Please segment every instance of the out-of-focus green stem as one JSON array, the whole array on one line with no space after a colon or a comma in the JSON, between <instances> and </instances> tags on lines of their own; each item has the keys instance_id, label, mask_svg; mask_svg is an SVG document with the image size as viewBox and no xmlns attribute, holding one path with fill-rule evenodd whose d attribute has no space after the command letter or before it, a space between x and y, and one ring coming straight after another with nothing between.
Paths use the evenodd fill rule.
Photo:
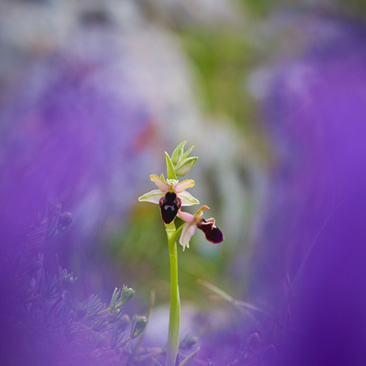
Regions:
<instances>
[{"instance_id":1,"label":"out-of-focus green stem","mask_svg":"<svg viewBox=\"0 0 366 366\"><path fill-rule=\"evenodd\" d=\"M175 366L179 345L180 310L180 302L178 280L178 260L177 256L176 233L176 228L174 223L170 223L165 225L167 234L169 251L170 263L170 280L171 284L170 303L169 332L167 355L166 362L166 366Z\"/></svg>"}]
</instances>

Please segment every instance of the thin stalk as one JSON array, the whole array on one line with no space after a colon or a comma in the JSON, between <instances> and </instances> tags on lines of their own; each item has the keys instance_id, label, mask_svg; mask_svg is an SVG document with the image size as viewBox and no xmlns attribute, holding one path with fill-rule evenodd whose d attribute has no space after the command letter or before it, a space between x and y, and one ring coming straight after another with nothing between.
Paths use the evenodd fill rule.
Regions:
<instances>
[{"instance_id":1,"label":"thin stalk","mask_svg":"<svg viewBox=\"0 0 366 366\"><path fill-rule=\"evenodd\" d=\"M171 284L170 303L169 332L167 355L166 362L166 366L175 366L179 345L180 310L180 302L178 280L178 260L177 256L176 233L176 228L174 223L166 224L166 230L168 241L169 252L170 262L170 280Z\"/></svg>"}]
</instances>

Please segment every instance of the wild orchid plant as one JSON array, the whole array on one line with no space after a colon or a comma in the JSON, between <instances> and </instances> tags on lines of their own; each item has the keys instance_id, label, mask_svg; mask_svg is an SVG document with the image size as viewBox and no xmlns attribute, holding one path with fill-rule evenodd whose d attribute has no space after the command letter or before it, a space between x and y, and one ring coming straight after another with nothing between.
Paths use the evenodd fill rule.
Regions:
<instances>
[{"instance_id":1,"label":"wild orchid plant","mask_svg":"<svg viewBox=\"0 0 366 366\"><path fill-rule=\"evenodd\" d=\"M215 219L211 218L206 220L203 217L203 211L210 208L204 205L193 215L180 209L184 206L188 206L199 204L199 201L185 190L194 186L195 182L191 179L184 180L180 182L177 180L177 176L182 177L186 175L194 165L198 158L196 157L189 157L193 147L184 152L185 141L177 146L171 156L165 152L167 171L167 179L162 175L151 174L150 178L158 188L147 193L137 199L141 202L148 202L159 204L162 218L167 234L170 263L171 296L170 303L169 332L166 366L175 366L178 353L179 343L180 311L180 302L178 280L178 271L177 248L176 241L179 236L179 243L183 246L183 251L189 247L189 242L194 233L197 228L203 231L208 241L215 244L221 243L224 239L223 234L219 228L215 225ZM180 218L184 222L177 230L175 222L176 217ZM181 365L185 364L184 360Z\"/></svg>"}]
</instances>

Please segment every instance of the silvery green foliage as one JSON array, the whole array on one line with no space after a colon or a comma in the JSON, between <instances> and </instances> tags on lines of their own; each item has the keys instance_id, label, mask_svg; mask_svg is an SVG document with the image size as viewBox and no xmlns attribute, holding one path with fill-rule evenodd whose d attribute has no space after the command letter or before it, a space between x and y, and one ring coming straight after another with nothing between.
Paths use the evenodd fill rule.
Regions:
<instances>
[{"instance_id":1,"label":"silvery green foliage","mask_svg":"<svg viewBox=\"0 0 366 366\"><path fill-rule=\"evenodd\" d=\"M2 325L0 333L1 344L0 357L6 364L25 365L110 365L131 358L131 348L126 346L131 331L136 339L145 327L133 325L125 310L125 305L131 300L135 291L125 285L114 290L109 305L105 304L98 295L92 294L85 300L81 300L76 287L77 277L59 265L58 257L49 253L53 238L66 228L71 222L71 213L64 212L60 203L52 202L43 210L37 210L32 223L28 222L18 233L10 229L7 236L2 232L3 241L0 246L1 253L0 266L2 296L0 300L0 309L2 316Z\"/></svg>"}]
</instances>

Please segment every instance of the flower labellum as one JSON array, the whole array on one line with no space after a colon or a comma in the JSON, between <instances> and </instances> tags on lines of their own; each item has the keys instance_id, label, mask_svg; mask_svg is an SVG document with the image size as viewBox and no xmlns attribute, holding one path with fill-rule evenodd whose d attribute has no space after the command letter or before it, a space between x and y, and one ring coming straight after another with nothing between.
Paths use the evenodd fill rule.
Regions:
<instances>
[{"instance_id":1,"label":"flower labellum","mask_svg":"<svg viewBox=\"0 0 366 366\"><path fill-rule=\"evenodd\" d=\"M176 193L172 192L167 192L164 197L163 197L159 200L159 204L163 221L167 224L171 223L175 218L181 206L181 201L179 197L177 197Z\"/></svg>"},{"instance_id":2,"label":"flower labellum","mask_svg":"<svg viewBox=\"0 0 366 366\"><path fill-rule=\"evenodd\" d=\"M215 219L211 218L207 220L203 219L202 217L201 221L196 224L197 228L201 229L204 233L206 237L206 239L212 243L217 244L222 242L223 240L223 234L219 228L215 225Z\"/></svg>"}]
</instances>

